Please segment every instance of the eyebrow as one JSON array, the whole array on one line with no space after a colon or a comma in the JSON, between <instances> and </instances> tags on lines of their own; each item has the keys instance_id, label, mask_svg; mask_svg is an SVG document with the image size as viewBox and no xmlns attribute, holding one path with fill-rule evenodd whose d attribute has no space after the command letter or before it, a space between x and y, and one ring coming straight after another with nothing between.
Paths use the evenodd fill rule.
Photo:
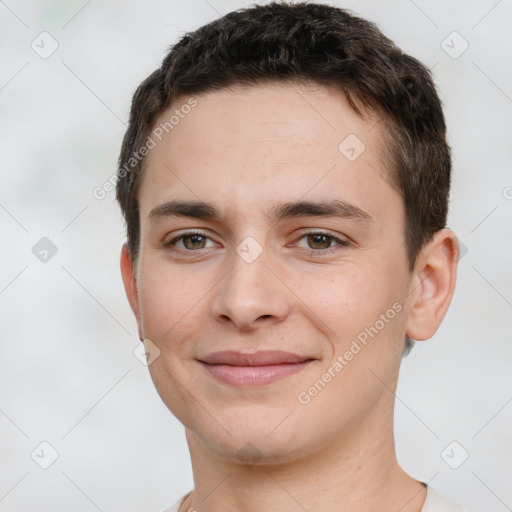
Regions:
<instances>
[{"instance_id":1,"label":"eyebrow","mask_svg":"<svg viewBox=\"0 0 512 512\"><path fill-rule=\"evenodd\" d=\"M271 208L267 211L267 216L271 221L278 222L284 219L300 217L335 217L375 223L375 219L367 212L354 204L341 200L333 200L320 202L306 201L286 202ZM185 217L197 219L219 221L223 219L222 211L211 203L200 201L171 200L152 209L149 215L149 219L152 223L163 217Z\"/></svg>"}]
</instances>

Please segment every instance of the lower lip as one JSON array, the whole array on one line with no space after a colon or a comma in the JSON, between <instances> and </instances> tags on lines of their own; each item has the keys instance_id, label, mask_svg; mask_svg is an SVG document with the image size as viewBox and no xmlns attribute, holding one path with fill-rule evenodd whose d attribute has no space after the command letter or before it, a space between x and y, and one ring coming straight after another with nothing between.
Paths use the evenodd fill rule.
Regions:
<instances>
[{"instance_id":1,"label":"lower lip","mask_svg":"<svg viewBox=\"0 0 512 512\"><path fill-rule=\"evenodd\" d=\"M202 363L205 368L217 379L225 383L236 386L255 386L269 384L276 381L299 372L311 363L312 359L301 363L293 363L276 365L258 366L239 366Z\"/></svg>"}]
</instances>

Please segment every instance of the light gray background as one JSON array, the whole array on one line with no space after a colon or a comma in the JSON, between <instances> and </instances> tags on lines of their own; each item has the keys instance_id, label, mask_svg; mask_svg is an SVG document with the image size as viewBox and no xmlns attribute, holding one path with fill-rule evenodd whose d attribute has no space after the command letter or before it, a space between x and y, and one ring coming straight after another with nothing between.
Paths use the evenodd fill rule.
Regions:
<instances>
[{"instance_id":1,"label":"light gray background","mask_svg":"<svg viewBox=\"0 0 512 512\"><path fill-rule=\"evenodd\" d=\"M1 347L0 360L0 511L160 511L194 486L183 429L159 399L146 368L132 353L138 342L136 324L124 294L118 264L124 226L112 192L100 202L91 193L114 173L133 89L160 62L171 43L186 32L249 2L217 0L162 1L0 0L0 136L1 152L0 227L3 239L0 254ZM418 344L403 365L397 394L396 439L399 461L412 476L425 481L472 512L504 511L512 508L512 349L511 345L512 279L512 180L511 167L512 69L512 4L511 0L451 1L333 1L374 21L405 50L432 68L444 103L454 161L453 186L449 223L468 250L460 262L457 288L450 311L434 339ZM46 236L59 248L57 254L44 264L32 252L33 245ZM60 47L45 60L31 48L31 42L48 52L50 39L41 40L43 31L48 31ZM453 440L462 445L447 449L452 466L466 450L470 456L457 470L450 467L440 454ZM51 443L59 457L47 470L37 465L51 462L51 451L40 442Z\"/></svg>"}]
</instances>

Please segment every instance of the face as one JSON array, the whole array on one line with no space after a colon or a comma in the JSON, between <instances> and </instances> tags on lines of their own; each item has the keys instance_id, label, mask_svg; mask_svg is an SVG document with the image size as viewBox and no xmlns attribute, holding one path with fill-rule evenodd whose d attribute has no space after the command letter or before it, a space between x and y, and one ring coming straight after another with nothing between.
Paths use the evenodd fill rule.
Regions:
<instances>
[{"instance_id":1,"label":"face","mask_svg":"<svg viewBox=\"0 0 512 512\"><path fill-rule=\"evenodd\" d=\"M391 413L393 396L382 382L393 383L399 368L405 336L411 278L405 249L403 200L390 185L383 163L384 142L377 119L357 117L341 93L322 88L276 84L257 87L241 87L195 96L197 104L183 115L151 150L138 196L141 225L140 251L135 274L135 286L128 294L150 357L150 374L163 401L201 446L226 459L236 461L251 449L270 463L288 461L317 452L344 433L348 435ZM188 102L186 98L175 103L155 124L167 121L172 112ZM125 283L129 281L129 264L125 261Z\"/></svg>"}]
</instances>

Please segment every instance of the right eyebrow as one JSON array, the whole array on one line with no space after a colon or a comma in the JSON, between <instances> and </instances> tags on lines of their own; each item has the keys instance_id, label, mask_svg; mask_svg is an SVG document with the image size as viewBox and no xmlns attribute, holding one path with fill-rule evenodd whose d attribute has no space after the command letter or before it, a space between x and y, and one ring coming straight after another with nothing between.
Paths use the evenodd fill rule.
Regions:
<instances>
[{"instance_id":1,"label":"right eyebrow","mask_svg":"<svg viewBox=\"0 0 512 512\"><path fill-rule=\"evenodd\" d=\"M189 201L171 200L152 209L149 215L149 220L153 222L163 217L175 217L175 216L209 220L219 220L221 217L219 210L212 204L201 201Z\"/></svg>"}]
</instances>

